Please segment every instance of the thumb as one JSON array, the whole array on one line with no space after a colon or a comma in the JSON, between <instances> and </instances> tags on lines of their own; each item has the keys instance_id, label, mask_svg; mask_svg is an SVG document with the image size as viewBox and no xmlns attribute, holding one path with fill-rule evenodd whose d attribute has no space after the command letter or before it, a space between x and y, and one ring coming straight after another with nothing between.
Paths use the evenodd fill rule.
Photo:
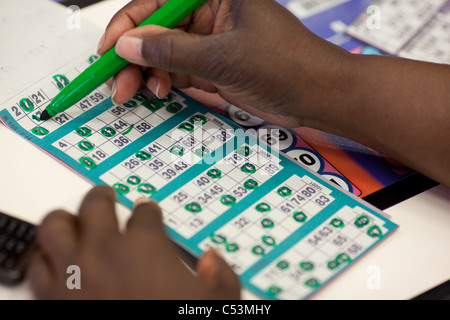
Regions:
<instances>
[{"instance_id":1,"label":"thumb","mask_svg":"<svg viewBox=\"0 0 450 320\"><path fill-rule=\"evenodd\" d=\"M169 29L154 25L149 25L134 29L124 34L118 41L116 45L116 53L123 58L132 63L139 65L161 69L173 73L177 73L197 76L211 81L215 74L220 74L219 70L213 69L220 67L216 60L218 56L214 52L222 49L217 42L218 37L215 35L201 35L188 33L178 29Z\"/></svg>"}]
</instances>

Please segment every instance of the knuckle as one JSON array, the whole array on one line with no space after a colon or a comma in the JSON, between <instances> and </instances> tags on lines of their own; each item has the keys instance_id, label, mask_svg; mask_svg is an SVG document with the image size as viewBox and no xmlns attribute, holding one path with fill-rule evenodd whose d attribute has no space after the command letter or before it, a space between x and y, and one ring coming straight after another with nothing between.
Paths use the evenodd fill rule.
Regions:
<instances>
[{"instance_id":1,"label":"knuckle","mask_svg":"<svg viewBox=\"0 0 450 320\"><path fill-rule=\"evenodd\" d=\"M83 202L82 206L92 202L102 201L109 202L114 202L116 199L116 191L112 188L108 186L104 185L98 185L91 189L86 195Z\"/></svg>"},{"instance_id":2,"label":"knuckle","mask_svg":"<svg viewBox=\"0 0 450 320\"><path fill-rule=\"evenodd\" d=\"M37 229L37 240L40 242L45 239L57 233L62 231L67 230L67 226L75 222L75 217L69 213L63 210L54 210L47 215L40 224Z\"/></svg>"},{"instance_id":3,"label":"knuckle","mask_svg":"<svg viewBox=\"0 0 450 320\"><path fill-rule=\"evenodd\" d=\"M174 51L173 49L174 45L172 37L168 37L163 35L156 35L152 37L144 39L144 43L142 47L142 56L149 65L161 68L167 70L172 70L173 66L173 55Z\"/></svg>"},{"instance_id":4,"label":"knuckle","mask_svg":"<svg viewBox=\"0 0 450 320\"><path fill-rule=\"evenodd\" d=\"M67 222L67 220L71 219L72 215L67 212L63 210L55 210L51 212L50 212L44 219L41 224L41 227L51 228L56 227L56 228L62 224L68 223Z\"/></svg>"}]
</instances>

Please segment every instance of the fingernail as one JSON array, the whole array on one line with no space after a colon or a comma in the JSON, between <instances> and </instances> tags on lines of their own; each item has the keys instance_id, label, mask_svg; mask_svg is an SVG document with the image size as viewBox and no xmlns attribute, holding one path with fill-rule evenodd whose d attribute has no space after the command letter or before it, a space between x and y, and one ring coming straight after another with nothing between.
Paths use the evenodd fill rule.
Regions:
<instances>
[{"instance_id":1,"label":"fingernail","mask_svg":"<svg viewBox=\"0 0 450 320\"><path fill-rule=\"evenodd\" d=\"M132 62L140 62L142 59L142 48L143 42L142 38L136 37L122 36L118 41L115 48L117 54L122 57Z\"/></svg>"},{"instance_id":2,"label":"fingernail","mask_svg":"<svg viewBox=\"0 0 450 320\"><path fill-rule=\"evenodd\" d=\"M148 85L149 88L158 99L162 99L161 98L159 94L160 89L161 85L161 81L158 79L153 77L149 80Z\"/></svg>"},{"instance_id":3,"label":"fingernail","mask_svg":"<svg viewBox=\"0 0 450 320\"><path fill-rule=\"evenodd\" d=\"M112 90L111 99L114 105L118 104L114 101L114 99L115 95L117 91L117 88L116 81L113 81L112 87L111 90Z\"/></svg>"},{"instance_id":4,"label":"fingernail","mask_svg":"<svg viewBox=\"0 0 450 320\"><path fill-rule=\"evenodd\" d=\"M113 83L111 89L111 100L114 105L118 104L120 104L115 101L114 100L115 97L117 92L117 85L115 80L113 80Z\"/></svg>"},{"instance_id":5,"label":"fingernail","mask_svg":"<svg viewBox=\"0 0 450 320\"><path fill-rule=\"evenodd\" d=\"M160 94L159 96L160 85L161 87L161 82L159 79L157 82L156 88L154 88L154 91L153 91L157 98L160 99L161 99Z\"/></svg>"},{"instance_id":6,"label":"fingernail","mask_svg":"<svg viewBox=\"0 0 450 320\"><path fill-rule=\"evenodd\" d=\"M104 43L105 39L105 33L104 33L101 38L98 45L97 50L97 54L99 51L102 47Z\"/></svg>"},{"instance_id":7,"label":"fingernail","mask_svg":"<svg viewBox=\"0 0 450 320\"><path fill-rule=\"evenodd\" d=\"M155 94L159 100L160 99L161 99L159 92L161 84L161 82L162 81L158 80L156 89L155 90Z\"/></svg>"}]
</instances>

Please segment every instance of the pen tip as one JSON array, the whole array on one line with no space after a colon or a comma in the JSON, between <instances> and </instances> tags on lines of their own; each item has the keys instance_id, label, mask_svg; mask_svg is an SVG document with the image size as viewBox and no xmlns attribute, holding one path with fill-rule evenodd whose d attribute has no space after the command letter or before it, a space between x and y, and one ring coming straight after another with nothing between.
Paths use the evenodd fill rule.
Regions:
<instances>
[{"instance_id":1,"label":"pen tip","mask_svg":"<svg viewBox=\"0 0 450 320\"><path fill-rule=\"evenodd\" d=\"M40 116L40 120L43 121L45 121L51 118L51 117L47 111L48 110L44 110L41 114Z\"/></svg>"}]
</instances>

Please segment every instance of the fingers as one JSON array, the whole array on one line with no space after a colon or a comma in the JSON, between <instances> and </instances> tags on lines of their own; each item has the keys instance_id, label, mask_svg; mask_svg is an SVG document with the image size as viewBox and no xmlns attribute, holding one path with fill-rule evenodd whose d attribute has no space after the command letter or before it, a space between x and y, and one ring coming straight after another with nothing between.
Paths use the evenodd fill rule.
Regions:
<instances>
[{"instance_id":1,"label":"fingers","mask_svg":"<svg viewBox=\"0 0 450 320\"><path fill-rule=\"evenodd\" d=\"M115 76L112 82L112 88L111 86L112 94L112 100L114 104L121 104L127 102L131 99L141 86L142 74L140 67L136 65L128 65Z\"/></svg>"},{"instance_id":2,"label":"fingers","mask_svg":"<svg viewBox=\"0 0 450 320\"><path fill-rule=\"evenodd\" d=\"M186 74L171 74L171 76L172 86L178 88L182 89L189 88L201 89L202 90L209 93L216 93L217 89L214 84L209 81L206 80L199 77L184 75Z\"/></svg>"},{"instance_id":3,"label":"fingers","mask_svg":"<svg viewBox=\"0 0 450 320\"><path fill-rule=\"evenodd\" d=\"M158 204L151 200L145 198L141 198L136 201L133 207L132 214L127 224L127 231L132 232L140 230L148 233L165 234L165 232L162 217L162 212Z\"/></svg>"},{"instance_id":4,"label":"fingers","mask_svg":"<svg viewBox=\"0 0 450 320\"><path fill-rule=\"evenodd\" d=\"M231 268L221 256L216 249L211 249L206 252L203 255L200 259L197 266L197 271L198 275L210 289L214 291L222 297L226 299L240 299L240 285L238 277Z\"/></svg>"},{"instance_id":5,"label":"fingers","mask_svg":"<svg viewBox=\"0 0 450 320\"><path fill-rule=\"evenodd\" d=\"M119 37L125 32L137 26L161 6L164 1L158 0L159 1L138 0L130 2L115 14L108 25L104 34L99 42L97 52L101 55L113 47L116 43Z\"/></svg>"},{"instance_id":6,"label":"fingers","mask_svg":"<svg viewBox=\"0 0 450 320\"><path fill-rule=\"evenodd\" d=\"M176 251L166 232L163 222L163 217L161 209L157 203L147 198L140 198L135 203L133 207L131 216L127 224L127 228L125 236L128 240L132 242L135 249L141 252L150 259L152 267L163 270L167 270L169 264L172 269L177 263Z\"/></svg>"},{"instance_id":7,"label":"fingers","mask_svg":"<svg viewBox=\"0 0 450 320\"><path fill-rule=\"evenodd\" d=\"M36 238L37 244L43 254L49 262L49 266L53 272L60 274L65 273L67 266L72 263L77 251L79 231L76 217L64 211L60 210L61 211L55 211L47 215L41 224L38 228Z\"/></svg>"},{"instance_id":8,"label":"fingers","mask_svg":"<svg viewBox=\"0 0 450 320\"><path fill-rule=\"evenodd\" d=\"M168 95L171 89L172 85L171 77L169 73L160 69L149 69L145 77L145 83L148 88L154 93L157 98L162 99Z\"/></svg>"},{"instance_id":9,"label":"fingers","mask_svg":"<svg viewBox=\"0 0 450 320\"><path fill-rule=\"evenodd\" d=\"M145 54L143 59L133 59L133 57L142 56L142 46L139 41L145 33L146 28L151 30L154 29L156 33L166 31L166 28L154 26L146 26L142 28L135 28L160 7L165 4L168 0L136 0L131 2L118 12L112 19L98 45L98 53L103 54L115 45L119 45L119 51L131 62L142 66L146 66L150 63L155 69L152 70L151 75L145 78L146 86L159 98L165 98L169 93L172 85L168 71L172 71L166 67L173 64L171 62L172 56L166 56L168 41L164 41L164 50L158 51L160 56L155 58L149 58ZM113 92L112 99L115 104L121 104L127 102L135 93L140 88L142 77L137 72L137 67L132 66L120 72L115 78L114 83L111 83ZM212 32L214 13L218 10L216 5L211 9L209 4L198 10L197 14L192 15L179 24L179 26L171 31L177 31L181 34L188 34L179 30L189 30L190 33L207 34ZM173 67L185 65L181 58L189 52L175 52ZM197 61L205 59L211 53L204 53L199 58L198 56L204 48L198 48L197 53L191 57ZM132 39L126 36L120 45L118 42L119 38L127 32L131 32ZM188 44L192 48L197 48L196 37L192 35L193 41ZM208 85L208 92L216 89ZM192 66L191 70L198 70L197 66ZM162 62L160 67L153 61ZM151 43L145 46L146 48L154 44ZM159 57L164 57L163 62ZM134 31L139 29L144 29L141 31ZM183 49L181 44L179 49ZM161 69L168 70L163 72Z\"/></svg>"},{"instance_id":10,"label":"fingers","mask_svg":"<svg viewBox=\"0 0 450 320\"><path fill-rule=\"evenodd\" d=\"M28 267L26 276L28 280L36 298L39 299L44 299L49 298L55 279L54 278L48 261L45 257L42 252L36 252L32 258Z\"/></svg>"},{"instance_id":11,"label":"fingers","mask_svg":"<svg viewBox=\"0 0 450 320\"><path fill-rule=\"evenodd\" d=\"M37 230L36 242L39 250L33 256L28 267L26 275L35 294L38 299L49 298L55 284L66 272L67 267L75 262L77 256L78 240L78 226L76 217L64 211L61 210L52 212L46 216Z\"/></svg>"},{"instance_id":12,"label":"fingers","mask_svg":"<svg viewBox=\"0 0 450 320\"><path fill-rule=\"evenodd\" d=\"M118 55L132 63L144 66L154 67L165 70L171 73L189 74L211 80L221 73L228 61L217 57L227 48L216 42L221 39L221 35L211 35L205 36L196 34L192 34L176 29L173 30L154 25L150 25L137 28L125 33L118 41L116 45L116 51Z\"/></svg>"},{"instance_id":13,"label":"fingers","mask_svg":"<svg viewBox=\"0 0 450 320\"><path fill-rule=\"evenodd\" d=\"M212 293L207 298L214 299L240 299L240 284L236 275L221 256L214 250L207 251L200 260L197 268L198 278L193 275L179 259L177 256L177 251L167 236L163 225L162 212L157 203L146 198L142 198L135 202L132 214L127 226L127 235L133 235L133 240L140 240L133 243L134 248L142 248L145 252L150 253L151 262L148 266L154 272L158 272L161 274L160 278L167 282L159 283L168 287L175 284L178 287L176 293L171 293L170 298L183 297L186 292L186 288L190 288L189 297L200 297L205 293L200 290L208 289L206 291ZM164 289L160 289L158 299L162 298L169 292ZM157 280L153 285L158 288ZM162 274L169 274L172 276L166 277ZM138 237L145 235L145 237Z\"/></svg>"},{"instance_id":14,"label":"fingers","mask_svg":"<svg viewBox=\"0 0 450 320\"><path fill-rule=\"evenodd\" d=\"M83 200L79 212L80 238L86 245L91 246L96 245L101 246L105 245L115 238L119 236L119 230L115 207L116 193L112 188L105 186L97 186L90 190Z\"/></svg>"}]
</instances>

